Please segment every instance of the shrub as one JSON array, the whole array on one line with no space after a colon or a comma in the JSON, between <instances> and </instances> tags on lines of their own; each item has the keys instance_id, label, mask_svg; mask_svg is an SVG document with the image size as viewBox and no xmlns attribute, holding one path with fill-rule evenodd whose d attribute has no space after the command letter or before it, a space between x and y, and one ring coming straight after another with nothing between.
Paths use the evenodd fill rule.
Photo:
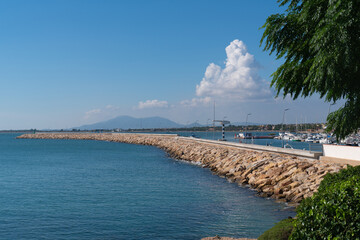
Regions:
<instances>
[{"instance_id":1,"label":"shrub","mask_svg":"<svg viewBox=\"0 0 360 240\"><path fill-rule=\"evenodd\" d=\"M348 180L350 178L354 176L360 176L360 166L353 167L349 165L348 164L347 169L343 169L338 172L339 173L329 173L326 175L325 176L319 187L318 192L322 192L326 191L327 186L331 185L340 181Z\"/></svg>"},{"instance_id":2,"label":"shrub","mask_svg":"<svg viewBox=\"0 0 360 240\"><path fill-rule=\"evenodd\" d=\"M293 228L293 219L284 219L276 224L276 225L262 234L258 239L259 240L288 240Z\"/></svg>"},{"instance_id":3,"label":"shrub","mask_svg":"<svg viewBox=\"0 0 360 240\"><path fill-rule=\"evenodd\" d=\"M321 183L317 192L311 197L303 200L297 209L297 218L294 222L294 229L290 239L296 240L311 239L360 239L360 166L356 167L347 166L349 168L341 170L339 173L331 174L327 174Z\"/></svg>"}]
</instances>

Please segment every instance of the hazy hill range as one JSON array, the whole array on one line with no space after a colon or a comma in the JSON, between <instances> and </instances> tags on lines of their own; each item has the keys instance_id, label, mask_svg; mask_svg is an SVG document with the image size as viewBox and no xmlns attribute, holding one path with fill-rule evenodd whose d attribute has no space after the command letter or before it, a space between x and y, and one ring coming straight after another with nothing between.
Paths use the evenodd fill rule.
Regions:
<instances>
[{"instance_id":1,"label":"hazy hill range","mask_svg":"<svg viewBox=\"0 0 360 240\"><path fill-rule=\"evenodd\" d=\"M123 129L142 129L163 128L176 128L185 127L182 125L172 121L165 118L158 117L138 118L127 116L119 116L109 120L82 126L74 128L77 129L83 130L106 129L118 129L116 128Z\"/></svg>"},{"instance_id":2,"label":"hazy hill range","mask_svg":"<svg viewBox=\"0 0 360 240\"><path fill-rule=\"evenodd\" d=\"M201 127L205 126L196 122L186 125L179 124L175 122L165 118L159 117L136 118L129 116L119 116L109 120L87 125L85 125L78 127L73 128L76 129L84 130L105 129L121 129L125 130L130 129L144 129L165 128L181 128L185 127L189 128L196 127ZM237 126L241 125L244 126L246 122L235 122L230 124ZM248 122L247 125L259 125L259 123ZM209 122L209 126L212 126L212 122ZM220 126L220 124L216 122L216 126Z\"/></svg>"}]
</instances>

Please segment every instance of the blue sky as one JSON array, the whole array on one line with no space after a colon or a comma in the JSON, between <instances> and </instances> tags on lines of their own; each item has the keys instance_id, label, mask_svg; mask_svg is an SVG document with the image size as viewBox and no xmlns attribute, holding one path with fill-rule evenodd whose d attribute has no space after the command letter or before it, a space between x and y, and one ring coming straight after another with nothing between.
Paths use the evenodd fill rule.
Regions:
<instances>
[{"instance_id":1,"label":"blue sky","mask_svg":"<svg viewBox=\"0 0 360 240\"><path fill-rule=\"evenodd\" d=\"M286 114L286 122L324 122L330 105L317 96L293 101L289 99L274 99L274 91L268 87L271 73L281 64L259 46L262 33L259 29L269 15L281 11L275 0L242 1L182 0L124 1L96 0L37 0L27 1L9 0L0 2L0 21L1 27L0 50L0 78L2 89L0 96L0 129L53 128L69 128L109 119L119 115L128 115L136 117L162 116L180 123L196 122L204 123L213 118L213 102L216 101L216 118L239 122L245 120L247 113L252 113L248 121L264 123L281 123L284 108L291 108ZM334 110L341 105L337 104L330 109Z\"/></svg>"}]
</instances>

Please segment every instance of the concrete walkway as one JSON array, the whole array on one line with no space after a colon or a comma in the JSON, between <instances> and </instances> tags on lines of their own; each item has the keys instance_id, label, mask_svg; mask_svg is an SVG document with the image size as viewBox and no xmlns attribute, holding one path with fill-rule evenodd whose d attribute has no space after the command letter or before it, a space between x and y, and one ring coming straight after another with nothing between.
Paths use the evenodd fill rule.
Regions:
<instances>
[{"instance_id":1,"label":"concrete walkway","mask_svg":"<svg viewBox=\"0 0 360 240\"><path fill-rule=\"evenodd\" d=\"M281 153L291 155L308 158L315 159L320 159L318 158L323 155L319 152L312 152L304 150L297 149L281 148L279 147L267 146L251 144L237 143L233 142L219 141L204 139L195 138L187 137L178 137L184 140L188 140L192 141L205 143L219 145L228 146L242 149L247 150L266 151L268 152Z\"/></svg>"}]
</instances>

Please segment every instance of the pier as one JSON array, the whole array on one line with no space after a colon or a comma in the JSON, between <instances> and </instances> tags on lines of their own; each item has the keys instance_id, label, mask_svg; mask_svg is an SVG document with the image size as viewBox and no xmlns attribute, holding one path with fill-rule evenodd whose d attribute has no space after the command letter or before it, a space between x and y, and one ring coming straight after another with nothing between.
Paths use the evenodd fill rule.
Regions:
<instances>
[{"instance_id":1,"label":"pier","mask_svg":"<svg viewBox=\"0 0 360 240\"><path fill-rule=\"evenodd\" d=\"M169 154L172 158L184 160L210 169L214 173L240 185L245 185L257 190L259 195L263 197L271 197L283 201L291 203L298 203L304 198L311 196L317 189L321 181L326 174L337 172L347 165L340 163L326 162L318 160L317 154L301 150L274 148L276 147L252 145L183 137L175 135L163 134L102 133L38 133L36 134L25 134L18 137L18 139L68 139L108 141L155 146L162 149Z\"/></svg>"}]
</instances>

